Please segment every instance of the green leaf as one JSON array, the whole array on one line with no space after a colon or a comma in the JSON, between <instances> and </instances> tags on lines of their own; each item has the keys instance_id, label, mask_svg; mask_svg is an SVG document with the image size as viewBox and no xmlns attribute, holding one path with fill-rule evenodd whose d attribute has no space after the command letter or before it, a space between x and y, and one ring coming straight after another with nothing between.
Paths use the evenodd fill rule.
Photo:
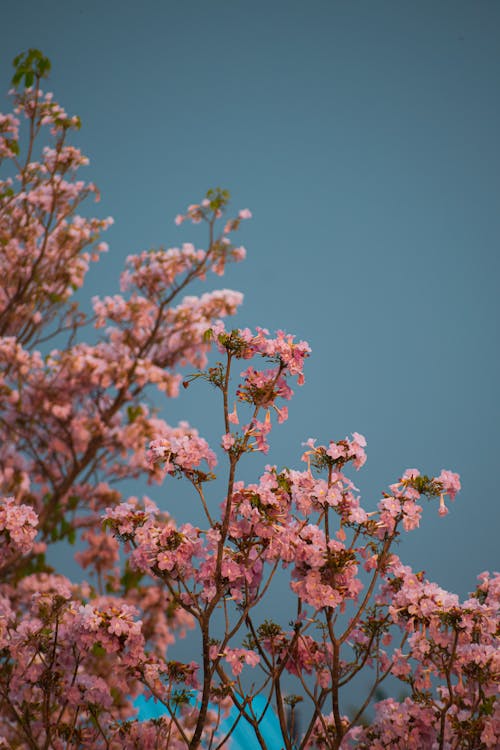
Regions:
<instances>
[{"instance_id":1,"label":"green leaf","mask_svg":"<svg viewBox=\"0 0 500 750\"><path fill-rule=\"evenodd\" d=\"M31 87L36 77L37 79L46 78L51 68L51 61L39 50L31 47L27 52L21 53L14 58L13 63L15 71L12 81L12 85L17 86L24 77L25 87Z\"/></svg>"},{"instance_id":2,"label":"green leaf","mask_svg":"<svg viewBox=\"0 0 500 750\"><path fill-rule=\"evenodd\" d=\"M127 415L129 424L133 424L137 419L137 418L143 414L143 408L139 405L135 406L131 405L127 407Z\"/></svg>"},{"instance_id":3,"label":"green leaf","mask_svg":"<svg viewBox=\"0 0 500 750\"><path fill-rule=\"evenodd\" d=\"M7 141L7 145L11 152L15 155L19 155L20 151L18 142L14 140L10 140L12 141Z\"/></svg>"},{"instance_id":4,"label":"green leaf","mask_svg":"<svg viewBox=\"0 0 500 750\"><path fill-rule=\"evenodd\" d=\"M98 657L100 657L105 656L107 652L101 644L100 642L95 642L97 643L94 643L91 650L92 654Z\"/></svg>"},{"instance_id":5,"label":"green leaf","mask_svg":"<svg viewBox=\"0 0 500 750\"><path fill-rule=\"evenodd\" d=\"M138 571L132 570L127 562L124 572L121 578L121 583L126 592L131 590L137 588L140 582L143 577L142 573Z\"/></svg>"},{"instance_id":6,"label":"green leaf","mask_svg":"<svg viewBox=\"0 0 500 750\"><path fill-rule=\"evenodd\" d=\"M75 510L77 507L79 503L79 497L75 495L71 495L68 499L67 504L68 509L71 510Z\"/></svg>"}]
</instances>

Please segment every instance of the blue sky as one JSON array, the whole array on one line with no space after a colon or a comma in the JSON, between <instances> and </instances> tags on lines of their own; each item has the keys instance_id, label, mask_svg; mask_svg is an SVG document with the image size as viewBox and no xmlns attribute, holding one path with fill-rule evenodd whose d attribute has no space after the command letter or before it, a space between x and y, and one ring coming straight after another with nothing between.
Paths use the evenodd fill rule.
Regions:
<instances>
[{"instance_id":1,"label":"blue sky","mask_svg":"<svg viewBox=\"0 0 500 750\"><path fill-rule=\"evenodd\" d=\"M399 549L400 556L443 586L464 596L481 570L498 568L499 353L498 348L499 296L500 99L500 5L494 1L344 2L315 0L142 2L25 0L21 6L2 4L0 34L0 77L7 92L14 55L36 46L52 59L53 71L48 87L71 114L78 113L84 124L77 141L91 162L84 175L98 184L103 195L95 215L113 215L116 224L106 235L112 251L89 276L88 296L116 292L118 274L127 255L157 245L171 246L193 239L201 247L205 238L197 231L173 225L173 216L215 184L230 189L235 209L249 207L255 216L240 233L249 255L246 262L231 268L222 285L243 291L246 299L236 323L282 328L310 341L314 353L306 369L307 382L290 405L290 421L276 429L270 462L299 467L302 441L313 435L323 442L358 430L368 438L368 462L355 481L372 508L383 490L409 466L434 474L445 468L461 473L463 488L447 518L439 519L436 507L426 506L421 530L408 536ZM185 416L212 440L223 432L213 421L212 393L199 386L166 407L164 416L172 422Z\"/></svg>"}]
</instances>

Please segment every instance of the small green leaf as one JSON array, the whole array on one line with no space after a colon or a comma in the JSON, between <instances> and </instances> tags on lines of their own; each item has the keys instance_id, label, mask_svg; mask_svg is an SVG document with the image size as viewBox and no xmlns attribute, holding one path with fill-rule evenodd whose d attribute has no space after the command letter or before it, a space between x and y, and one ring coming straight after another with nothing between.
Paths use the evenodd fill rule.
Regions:
<instances>
[{"instance_id":1,"label":"small green leaf","mask_svg":"<svg viewBox=\"0 0 500 750\"><path fill-rule=\"evenodd\" d=\"M11 152L15 155L19 155L20 151L18 142L14 140L10 140L12 141L7 141L7 145Z\"/></svg>"},{"instance_id":2,"label":"small green leaf","mask_svg":"<svg viewBox=\"0 0 500 750\"><path fill-rule=\"evenodd\" d=\"M143 408L139 405L135 406L131 405L127 407L127 415L129 424L133 424L137 419L137 418L143 414Z\"/></svg>"},{"instance_id":3,"label":"small green leaf","mask_svg":"<svg viewBox=\"0 0 500 750\"><path fill-rule=\"evenodd\" d=\"M68 509L71 510L75 510L77 507L79 503L79 497L75 495L71 495L68 499L67 504Z\"/></svg>"},{"instance_id":4,"label":"small green leaf","mask_svg":"<svg viewBox=\"0 0 500 750\"><path fill-rule=\"evenodd\" d=\"M12 85L17 86L24 77L25 87L32 87L35 77L38 79L46 78L51 68L51 64L49 58L45 57L41 51L32 47L26 52L20 54L15 57L13 61L13 65L16 70L12 80Z\"/></svg>"}]
</instances>

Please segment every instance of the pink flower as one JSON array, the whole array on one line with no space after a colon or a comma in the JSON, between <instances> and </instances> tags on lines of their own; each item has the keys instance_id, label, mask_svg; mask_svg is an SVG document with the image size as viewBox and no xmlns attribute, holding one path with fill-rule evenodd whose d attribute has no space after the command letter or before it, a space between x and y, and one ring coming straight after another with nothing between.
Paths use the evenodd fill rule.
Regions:
<instances>
[{"instance_id":1,"label":"pink flower","mask_svg":"<svg viewBox=\"0 0 500 750\"><path fill-rule=\"evenodd\" d=\"M224 449L224 450L229 451L230 448L234 445L235 441L235 440L234 436L230 433L226 433L226 434L222 436L222 445Z\"/></svg>"},{"instance_id":2,"label":"pink flower","mask_svg":"<svg viewBox=\"0 0 500 750\"><path fill-rule=\"evenodd\" d=\"M345 455L345 446L339 445L335 442L331 442L328 449L326 450L326 454L334 460L336 460L341 457Z\"/></svg>"},{"instance_id":3,"label":"pink flower","mask_svg":"<svg viewBox=\"0 0 500 750\"><path fill-rule=\"evenodd\" d=\"M233 411L228 414L228 421L233 424L239 424L239 421L236 406L236 402L234 405Z\"/></svg>"},{"instance_id":4,"label":"pink flower","mask_svg":"<svg viewBox=\"0 0 500 750\"><path fill-rule=\"evenodd\" d=\"M238 676L242 672L244 663L254 667L261 661L259 655L252 651L245 649L237 648L231 649L227 648L224 654L225 659L231 667L234 676Z\"/></svg>"},{"instance_id":5,"label":"pink flower","mask_svg":"<svg viewBox=\"0 0 500 750\"><path fill-rule=\"evenodd\" d=\"M364 436L356 432L352 433L354 441L358 445L362 447L366 447L367 444Z\"/></svg>"},{"instance_id":6,"label":"pink flower","mask_svg":"<svg viewBox=\"0 0 500 750\"><path fill-rule=\"evenodd\" d=\"M460 478L458 474L447 470L442 470L437 480L442 483L443 487L444 493L449 495L450 499L453 501L457 493L461 488Z\"/></svg>"},{"instance_id":7,"label":"pink flower","mask_svg":"<svg viewBox=\"0 0 500 750\"><path fill-rule=\"evenodd\" d=\"M444 498L444 494L442 493L441 492L440 499L439 509L438 511L439 515L443 517L447 515L449 511L445 504Z\"/></svg>"}]
</instances>

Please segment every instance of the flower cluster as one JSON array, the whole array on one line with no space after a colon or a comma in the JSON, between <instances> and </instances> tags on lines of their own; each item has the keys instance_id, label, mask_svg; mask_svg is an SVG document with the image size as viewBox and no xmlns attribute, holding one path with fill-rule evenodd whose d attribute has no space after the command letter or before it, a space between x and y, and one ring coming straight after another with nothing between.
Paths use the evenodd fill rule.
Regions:
<instances>
[{"instance_id":1,"label":"flower cluster","mask_svg":"<svg viewBox=\"0 0 500 750\"><path fill-rule=\"evenodd\" d=\"M177 428L169 430L163 437L154 440L149 444L148 459L152 467L159 463L164 473L169 474L179 473L189 475L196 471L204 460L210 469L214 468L217 462L216 456L204 439L199 437L196 430L190 429L188 425L184 423Z\"/></svg>"},{"instance_id":2,"label":"flower cluster","mask_svg":"<svg viewBox=\"0 0 500 750\"><path fill-rule=\"evenodd\" d=\"M37 533L38 519L32 508L27 505L20 504L13 498L0 498L0 569L6 565L12 558L21 555L26 555L32 548Z\"/></svg>"}]
</instances>

